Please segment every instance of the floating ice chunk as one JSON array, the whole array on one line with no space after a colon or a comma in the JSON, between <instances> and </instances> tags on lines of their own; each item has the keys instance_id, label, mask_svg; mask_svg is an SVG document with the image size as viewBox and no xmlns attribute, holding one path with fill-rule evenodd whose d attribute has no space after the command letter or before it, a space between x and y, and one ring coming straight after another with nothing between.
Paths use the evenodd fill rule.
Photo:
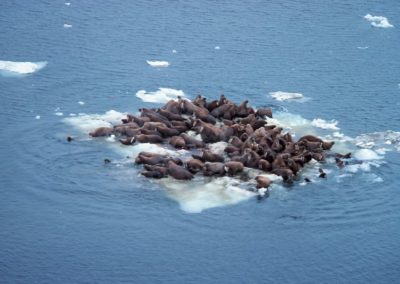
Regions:
<instances>
[{"instance_id":1,"label":"floating ice chunk","mask_svg":"<svg viewBox=\"0 0 400 284\"><path fill-rule=\"evenodd\" d=\"M63 27L66 28L70 28L73 26L70 24L64 24Z\"/></svg>"},{"instance_id":2,"label":"floating ice chunk","mask_svg":"<svg viewBox=\"0 0 400 284\"><path fill-rule=\"evenodd\" d=\"M215 46L215 49L218 50L220 49L220 46Z\"/></svg>"},{"instance_id":3,"label":"floating ice chunk","mask_svg":"<svg viewBox=\"0 0 400 284\"><path fill-rule=\"evenodd\" d=\"M312 119L314 120L310 123L314 126L319 128L326 129L338 130L340 129L336 126L338 123L338 121L334 120L329 121L329 122L319 118L315 119Z\"/></svg>"},{"instance_id":4,"label":"floating ice chunk","mask_svg":"<svg viewBox=\"0 0 400 284\"><path fill-rule=\"evenodd\" d=\"M279 101L294 101L306 98L300 93L293 93L278 91L276 92L270 92L271 97Z\"/></svg>"},{"instance_id":5,"label":"floating ice chunk","mask_svg":"<svg viewBox=\"0 0 400 284\"><path fill-rule=\"evenodd\" d=\"M173 49L172 52L173 53L177 53L177 50Z\"/></svg>"},{"instance_id":6,"label":"floating ice chunk","mask_svg":"<svg viewBox=\"0 0 400 284\"><path fill-rule=\"evenodd\" d=\"M370 149L361 149L357 151L356 150L354 157L358 160L362 161L369 160L373 160L382 159L382 157L380 156L374 151Z\"/></svg>"},{"instance_id":7,"label":"floating ice chunk","mask_svg":"<svg viewBox=\"0 0 400 284\"><path fill-rule=\"evenodd\" d=\"M122 121L120 120L125 117L125 114L112 110L111 110L102 115L94 114L90 115L84 114L80 114L77 116L75 116L64 118L64 122L74 127L84 133L88 133L100 127L112 127L112 125L118 124Z\"/></svg>"},{"instance_id":8,"label":"floating ice chunk","mask_svg":"<svg viewBox=\"0 0 400 284\"><path fill-rule=\"evenodd\" d=\"M56 112L55 115L58 116L63 116L63 112Z\"/></svg>"},{"instance_id":9,"label":"floating ice chunk","mask_svg":"<svg viewBox=\"0 0 400 284\"><path fill-rule=\"evenodd\" d=\"M172 99L177 99L179 95L181 97L182 97L186 96L182 90L178 90L170 88L159 88L159 90L155 92L151 92L147 93L146 92L145 90L139 90L136 94L136 96L145 102L158 103L165 103Z\"/></svg>"},{"instance_id":10,"label":"floating ice chunk","mask_svg":"<svg viewBox=\"0 0 400 284\"><path fill-rule=\"evenodd\" d=\"M43 68L47 65L47 61L39 62L22 62L4 61L0 61L0 72L1 70L4 75L21 75L30 74L38 71Z\"/></svg>"},{"instance_id":11,"label":"floating ice chunk","mask_svg":"<svg viewBox=\"0 0 400 284\"><path fill-rule=\"evenodd\" d=\"M79 101L78 104L83 105L86 103L82 101Z\"/></svg>"},{"instance_id":12,"label":"floating ice chunk","mask_svg":"<svg viewBox=\"0 0 400 284\"><path fill-rule=\"evenodd\" d=\"M199 213L206 209L229 205L235 204L248 199L256 195L255 193L239 187L240 183L237 179L229 177L223 177L219 178L213 178L210 182L206 179L200 178L187 182L178 181L172 178L161 179L160 181L167 190L169 197L178 202L182 210L189 213Z\"/></svg>"},{"instance_id":13,"label":"floating ice chunk","mask_svg":"<svg viewBox=\"0 0 400 284\"><path fill-rule=\"evenodd\" d=\"M36 119L40 119L41 117L42 116L38 115L34 118Z\"/></svg>"},{"instance_id":14,"label":"floating ice chunk","mask_svg":"<svg viewBox=\"0 0 400 284\"><path fill-rule=\"evenodd\" d=\"M386 17L382 16L373 16L370 14L368 14L364 16L365 19L370 22L372 26L376 27L385 28L389 28L393 27L393 25L389 23L388 19Z\"/></svg>"},{"instance_id":15,"label":"floating ice chunk","mask_svg":"<svg viewBox=\"0 0 400 284\"><path fill-rule=\"evenodd\" d=\"M66 2L64 3L66 6L70 6L72 4L70 2Z\"/></svg>"},{"instance_id":16,"label":"floating ice chunk","mask_svg":"<svg viewBox=\"0 0 400 284\"><path fill-rule=\"evenodd\" d=\"M370 47L368 46L359 46L356 48L363 50L367 49Z\"/></svg>"},{"instance_id":17,"label":"floating ice chunk","mask_svg":"<svg viewBox=\"0 0 400 284\"><path fill-rule=\"evenodd\" d=\"M147 60L146 63L152 67L161 68L167 67L171 64L167 61L151 61Z\"/></svg>"}]
</instances>

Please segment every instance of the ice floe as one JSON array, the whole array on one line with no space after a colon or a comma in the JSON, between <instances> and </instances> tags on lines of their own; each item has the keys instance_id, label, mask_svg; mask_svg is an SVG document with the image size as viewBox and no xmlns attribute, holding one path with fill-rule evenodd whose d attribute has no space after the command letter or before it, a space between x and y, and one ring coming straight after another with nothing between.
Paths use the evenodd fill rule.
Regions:
<instances>
[{"instance_id":1,"label":"ice floe","mask_svg":"<svg viewBox=\"0 0 400 284\"><path fill-rule=\"evenodd\" d=\"M176 99L179 97L184 97L185 95L183 91L170 88L160 88L156 91L147 93L146 90L140 90L136 93L136 97L140 98L141 100L145 102L156 103L165 103L172 99Z\"/></svg>"},{"instance_id":2,"label":"ice floe","mask_svg":"<svg viewBox=\"0 0 400 284\"><path fill-rule=\"evenodd\" d=\"M382 28L388 28L395 27L391 24L390 24L387 18L383 16L374 16L370 14L368 14L364 16L365 19L370 22L372 26Z\"/></svg>"},{"instance_id":3,"label":"ice floe","mask_svg":"<svg viewBox=\"0 0 400 284\"><path fill-rule=\"evenodd\" d=\"M294 101L303 102L307 99L300 93L294 93L279 91L275 92L270 92L271 97L279 101L287 101L289 102Z\"/></svg>"},{"instance_id":4,"label":"ice floe","mask_svg":"<svg viewBox=\"0 0 400 284\"><path fill-rule=\"evenodd\" d=\"M163 68L167 67L171 64L167 61L152 61L147 60L146 63L152 67L161 68Z\"/></svg>"},{"instance_id":5,"label":"ice floe","mask_svg":"<svg viewBox=\"0 0 400 284\"><path fill-rule=\"evenodd\" d=\"M47 65L47 61L37 62L23 62L5 61L1 61L0 59L0 70L3 75L24 75L31 74L40 70L46 66Z\"/></svg>"}]
</instances>

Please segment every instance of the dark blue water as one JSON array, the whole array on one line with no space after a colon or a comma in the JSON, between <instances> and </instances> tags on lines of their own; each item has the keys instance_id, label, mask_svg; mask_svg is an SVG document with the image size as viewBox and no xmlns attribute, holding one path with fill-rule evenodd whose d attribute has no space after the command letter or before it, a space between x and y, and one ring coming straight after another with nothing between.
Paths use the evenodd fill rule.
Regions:
<instances>
[{"instance_id":1,"label":"dark blue water","mask_svg":"<svg viewBox=\"0 0 400 284\"><path fill-rule=\"evenodd\" d=\"M254 106L276 105L310 120L318 118L339 120L340 131L351 137L389 130L400 131L400 51L400 6L398 1L254 1L244 4L239 1L72 1L69 7L62 1L19 1L0 2L0 60L38 62L47 61L46 67L30 75L0 76L0 117L2 121L0 151L0 283L383 283L396 283L400 276L400 211L399 152L394 148L386 153L379 166L355 174L339 182L337 177L305 187L299 185L279 191L260 203L255 198L230 206L212 208L197 214L188 214L161 188L138 177L131 164L123 163L106 166L101 163L105 157L119 161L122 157L104 143L86 139L87 135L79 132L62 119L72 113L103 113L111 109L123 112L136 110L142 106L155 106L143 102L134 95L139 90L156 91L160 86L181 89L191 98L200 93L212 98L222 93L238 102L247 97ZM298 92L311 99L305 103L277 102L268 95L275 91ZM362 17L368 13L387 17L394 28L375 28ZM172 65L162 69L149 67L145 60L168 60ZM70 144L64 138L73 134L77 140Z\"/></svg>"}]
</instances>

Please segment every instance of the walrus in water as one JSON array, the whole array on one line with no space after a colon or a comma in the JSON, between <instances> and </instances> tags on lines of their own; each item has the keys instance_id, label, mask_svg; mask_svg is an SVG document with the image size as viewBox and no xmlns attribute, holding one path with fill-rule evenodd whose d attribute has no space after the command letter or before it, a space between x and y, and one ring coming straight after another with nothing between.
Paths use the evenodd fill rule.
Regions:
<instances>
[{"instance_id":1,"label":"walrus in water","mask_svg":"<svg viewBox=\"0 0 400 284\"><path fill-rule=\"evenodd\" d=\"M193 178L194 177L193 174L183 167L176 164L171 160L170 159L167 163L167 166L168 174L176 179L181 180L189 180Z\"/></svg>"}]
</instances>

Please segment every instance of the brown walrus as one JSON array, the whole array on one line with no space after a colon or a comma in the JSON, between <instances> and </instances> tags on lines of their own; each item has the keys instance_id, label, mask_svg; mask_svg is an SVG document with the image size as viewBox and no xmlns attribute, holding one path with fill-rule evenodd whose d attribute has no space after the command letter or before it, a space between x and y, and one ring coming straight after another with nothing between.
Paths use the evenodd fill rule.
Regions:
<instances>
[{"instance_id":1,"label":"brown walrus","mask_svg":"<svg viewBox=\"0 0 400 284\"><path fill-rule=\"evenodd\" d=\"M264 176L258 176L256 177L257 185L256 187L259 189L260 188L268 188L271 184L272 182L268 177Z\"/></svg>"},{"instance_id":2,"label":"brown walrus","mask_svg":"<svg viewBox=\"0 0 400 284\"><path fill-rule=\"evenodd\" d=\"M140 134L135 136L136 140L137 141L141 143L161 143L163 142L163 138L157 135L150 135Z\"/></svg>"},{"instance_id":3,"label":"brown walrus","mask_svg":"<svg viewBox=\"0 0 400 284\"><path fill-rule=\"evenodd\" d=\"M190 172L195 174L196 173L202 171L203 167L204 167L204 163L202 161L192 158L194 159L191 159L186 162L186 166L187 168Z\"/></svg>"},{"instance_id":4,"label":"brown walrus","mask_svg":"<svg viewBox=\"0 0 400 284\"><path fill-rule=\"evenodd\" d=\"M170 138L169 143L176 148L182 149L185 148L186 144L184 139L180 136L174 136Z\"/></svg>"},{"instance_id":5,"label":"brown walrus","mask_svg":"<svg viewBox=\"0 0 400 284\"><path fill-rule=\"evenodd\" d=\"M229 161L224 164L224 168L226 172L229 176L233 176L243 171L244 167L243 163L242 163L238 161Z\"/></svg>"},{"instance_id":6,"label":"brown walrus","mask_svg":"<svg viewBox=\"0 0 400 284\"><path fill-rule=\"evenodd\" d=\"M114 132L114 128L108 127L102 127L98 128L92 132L89 133L90 136L94 137L98 137L109 136L113 134Z\"/></svg>"},{"instance_id":7,"label":"brown walrus","mask_svg":"<svg viewBox=\"0 0 400 284\"><path fill-rule=\"evenodd\" d=\"M206 162L203 169L203 175L206 176L211 176L216 175L221 176L225 175L225 168L223 163L219 162L213 162L215 163Z\"/></svg>"},{"instance_id":8,"label":"brown walrus","mask_svg":"<svg viewBox=\"0 0 400 284\"><path fill-rule=\"evenodd\" d=\"M176 179L181 180L189 180L193 178L194 177L193 174L183 167L176 164L171 160L168 160L166 167L167 165L168 174Z\"/></svg>"}]
</instances>

